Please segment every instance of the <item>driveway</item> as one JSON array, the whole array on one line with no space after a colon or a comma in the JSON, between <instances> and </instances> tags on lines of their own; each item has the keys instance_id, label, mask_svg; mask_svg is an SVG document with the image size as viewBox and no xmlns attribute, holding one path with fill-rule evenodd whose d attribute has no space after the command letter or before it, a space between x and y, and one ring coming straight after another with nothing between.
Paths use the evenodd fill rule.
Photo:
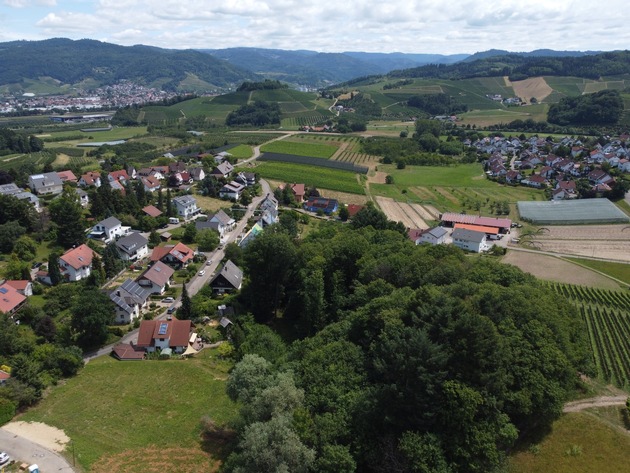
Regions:
<instances>
[{"instance_id":1,"label":"driveway","mask_svg":"<svg viewBox=\"0 0 630 473\"><path fill-rule=\"evenodd\" d=\"M28 465L36 463L42 472L75 471L69 462L59 454L47 449L40 445L25 438L0 428L0 450L7 452L14 461L27 463Z\"/></svg>"}]
</instances>

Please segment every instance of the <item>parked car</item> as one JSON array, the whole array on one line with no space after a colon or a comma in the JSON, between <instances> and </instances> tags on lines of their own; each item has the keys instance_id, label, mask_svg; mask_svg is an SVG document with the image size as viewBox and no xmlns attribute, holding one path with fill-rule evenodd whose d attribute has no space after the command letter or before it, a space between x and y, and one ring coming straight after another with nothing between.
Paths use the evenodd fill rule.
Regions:
<instances>
[{"instance_id":1,"label":"parked car","mask_svg":"<svg viewBox=\"0 0 630 473\"><path fill-rule=\"evenodd\" d=\"M200 270L202 271L199 271L198 275L201 276L203 276L205 274L205 270Z\"/></svg>"},{"instance_id":2,"label":"parked car","mask_svg":"<svg viewBox=\"0 0 630 473\"><path fill-rule=\"evenodd\" d=\"M36 269L40 267L43 263L41 262L34 262L31 267L32 269Z\"/></svg>"},{"instance_id":3,"label":"parked car","mask_svg":"<svg viewBox=\"0 0 630 473\"><path fill-rule=\"evenodd\" d=\"M0 465L3 465L9 462L10 460L10 456L5 452L0 452Z\"/></svg>"},{"instance_id":4,"label":"parked car","mask_svg":"<svg viewBox=\"0 0 630 473\"><path fill-rule=\"evenodd\" d=\"M170 297L167 297L163 299L162 298L162 302L166 303L170 303L174 302L174 298L169 296Z\"/></svg>"}]
</instances>

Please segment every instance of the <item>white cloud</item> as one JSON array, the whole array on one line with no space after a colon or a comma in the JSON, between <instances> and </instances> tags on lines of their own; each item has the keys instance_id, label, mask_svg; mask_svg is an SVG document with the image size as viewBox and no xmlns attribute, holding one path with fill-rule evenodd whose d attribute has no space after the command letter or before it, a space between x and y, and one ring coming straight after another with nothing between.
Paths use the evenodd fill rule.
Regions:
<instances>
[{"instance_id":1,"label":"white cloud","mask_svg":"<svg viewBox=\"0 0 630 473\"><path fill-rule=\"evenodd\" d=\"M50 13L36 23L36 26L42 28L48 32L55 34L55 32L71 32L86 31L90 32L97 31L102 27L102 20L93 15L81 13L61 12L60 14Z\"/></svg>"}]
</instances>

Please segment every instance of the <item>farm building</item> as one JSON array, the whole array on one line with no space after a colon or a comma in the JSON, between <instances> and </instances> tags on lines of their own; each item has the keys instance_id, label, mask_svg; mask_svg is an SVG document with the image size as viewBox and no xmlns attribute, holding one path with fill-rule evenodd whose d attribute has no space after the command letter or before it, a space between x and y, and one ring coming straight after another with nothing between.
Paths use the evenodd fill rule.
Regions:
<instances>
[{"instance_id":1,"label":"farm building","mask_svg":"<svg viewBox=\"0 0 630 473\"><path fill-rule=\"evenodd\" d=\"M473 215L452 213L443 213L440 218L443 223L448 226L453 226L456 224L463 224L474 225L497 228L500 233L508 233L511 227L512 221L506 218L501 218L485 217Z\"/></svg>"},{"instance_id":2,"label":"farm building","mask_svg":"<svg viewBox=\"0 0 630 473\"><path fill-rule=\"evenodd\" d=\"M454 225L455 230L456 229L460 228L474 231L486 233L488 235L496 235L499 233L499 229L496 227L484 226L480 225L464 224L458 223Z\"/></svg>"},{"instance_id":3,"label":"farm building","mask_svg":"<svg viewBox=\"0 0 630 473\"><path fill-rule=\"evenodd\" d=\"M447 242L447 238L449 234L448 230L443 227L436 227L431 229L425 230L423 231L415 242L417 244L428 243L433 245L444 244Z\"/></svg>"},{"instance_id":4,"label":"farm building","mask_svg":"<svg viewBox=\"0 0 630 473\"><path fill-rule=\"evenodd\" d=\"M625 223L630 222L630 218L620 209L607 199L602 198L584 199L549 201L542 202L534 201L518 201L517 206L521 219L540 225L567 225L615 223Z\"/></svg>"},{"instance_id":5,"label":"farm building","mask_svg":"<svg viewBox=\"0 0 630 473\"><path fill-rule=\"evenodd\" d=\"M466 251L470 251L478 253L487 250L491 246L487 242L485 233L466 229L458 228L453 231L452 235L452 241L454 245Z\"/></svg>"},{"instance_id":6,"label":"farm building","mask_svg":"<svg viewBox=\"0 0 630 473\"><path fill-rule=\"evenodd\" d=\"M312 212L317 212L321 209L326 215L330 215L338 210L338 201L334 199L329 199L321 197L310 197L307 202L303 204L305 210Z\"/></svg>"}]
</instances>

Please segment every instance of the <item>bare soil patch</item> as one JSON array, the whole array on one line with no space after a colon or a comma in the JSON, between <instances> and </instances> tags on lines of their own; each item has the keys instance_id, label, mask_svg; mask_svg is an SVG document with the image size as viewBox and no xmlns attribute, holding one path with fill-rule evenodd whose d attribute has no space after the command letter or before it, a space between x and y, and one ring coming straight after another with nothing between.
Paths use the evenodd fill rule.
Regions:
<instances>
[{"instance_id":1,"label":"bare soil patch","mask_svg":"<svg viewBox=\"0 0 630 473\"><path fill-rule=\"evenodd\" d=\"M618 240L630 243L630 228L626 225L570 225L568 226L545 226L539 235L535 236L537 240L542 239L557 240L555 239L578 240Z\"/></svg>"},{"instance_id":2,"label":"bare soil patch","mask_svg":"<svg viewBox=\"0 0 630 473\"><path fill-rule=\"evenodd\" d=\"M38 422L33 422L15 421L4 425L3 429L12 433L28 439L44 447L49 450L56 452L62 452L70 439L63 430Z\"/></svg>"},{"instance_id":3,"label":"bare soil patch","mask_svg":"<svg viewBox=\"0 0 630 473\"><path fill-rule=\"evenodd\" d=\"M440 213L434 206L430 205L423 205L424 208L430 213L433 218L433 219L438 220L440 217Z\"/></svg>"},{"instance_id":4,"label":"bare soil patch","mask_svg":"<svg viewBox=\"0 0 630 473\"><path fill-rule=\"evenodd\" d=\"M70 160L70 156L66 154L60 153L58 153L54 162L53 163L54 166L63 166L68 164Z\"/></svg>"},{"instance_id":5,"label":"bare soil patch","mask_svg":"<svg viewBox=\"0 0 630 473\"><path fill-rule=\"evenodd\" d=\"M538 102L542 101L553 92L553 89L548 85L543 77L537 77L533 78L529 78L521 81L510 82L513 88L516 96L528 102L529 102L532 97L536 98Z\"/></svg>"},{"instance_id":6,"label":"bare soil patch","mask_svg":"<svg viewBox=\"0 0 630 473\"><path fill-rule=\"evenodd\" d=\"M220 463L202 450L191 448L167 448L149 447L141 449L128 450L118 454L106 455L93 465L91 469L92 473L135 473L139 471L150 473L161 473L171 471L186 473L192 473L202 471L212 473L218 471Z\"/></svg>"},{"instance_id":7,"label":"bare soil patch","mask_svg":"<svg viewBox=\"0 0 630 473\"><path fill-rule=\"evenodd\" d=\"M509 251L502 259L503 263L514 265L522 270L535 276L540 279L572 284L582 285L607 289L619 289L619 284L607 277L583 267L560 259L556 257L547 255L521 251Z\"/></svg>"},{"instance_id":8,"label":"bare soil patch","mask_svg":"<svg viewBox=\"0 0 630 473\"><path fill-rule=\"evenodd\" d=\"M368 177L368 182L373 183L384 184L386 183L386 179L387 173L379 171L375 171L374 175Z\"/></svg>"},{"instance_id":9,"label":"bare soil patch","mask_svg":"<svg viewBox=\"0 0 630 473\"><path fill-rule=\"evenodd\" d=\"M420 217L418 213L413 210L412 206L418 205L416 204L409 204L397 202L392 199L378 196L376 199L377 203L386 216L391 220L403 223L406 227L424 229L429 228L425 221Z\"/></svg>"}]
</instances>

